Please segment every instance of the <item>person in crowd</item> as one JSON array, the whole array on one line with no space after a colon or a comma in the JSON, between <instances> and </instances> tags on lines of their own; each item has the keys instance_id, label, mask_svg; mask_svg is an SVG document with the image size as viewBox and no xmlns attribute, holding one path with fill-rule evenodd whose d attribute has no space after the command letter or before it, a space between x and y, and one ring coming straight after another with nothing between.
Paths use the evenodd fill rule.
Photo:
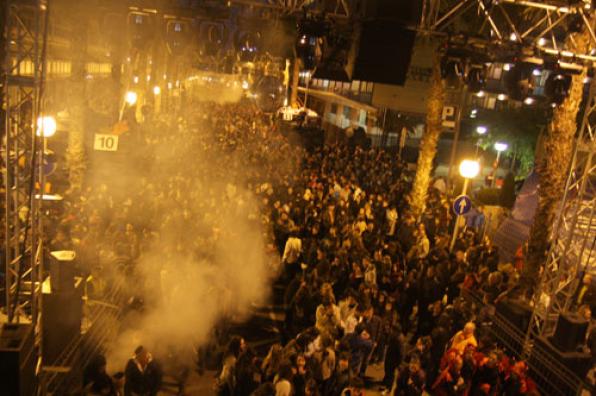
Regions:
<instances>
[{"instance_id":1,"label":"person in crowd","mask_svg":"<svg viewBox=\"0 0 596 396\"><path fill-rule=\"evenodd\" d=\"M125 383L124 392L125 396L155 396L159 390L161 385L161 376L159 368L149 352L142 346L138 346L134 351L134 355L128 362L125 369Z\"/></svg>"},{"instance_id":2,"label":"person in crowd","mask_svg":"<svg viewBox=\"0 0 596 396\"><path fill-rule=\"evenodd\" d=\"M455 349L460 353L463 353L467 346L470 345L477 347L478 343L475 336L475 331L476 327L473 322L468 322L461 331L457 332L453 338L451 344L450 348Z\"/></svg>"},{"instance_id":3,"label":"person in crowd","mask_svg":"<svg viewBox=\"0 0 596 396\"><path fill-rule=\"evenodd\" d=\"M251 229L259 230L275 288L283 290L284 322L280 337L263 357L246 346L242 338L230 335L234 290L221 291L222 319L211 342L217 346L211 356L218 371L217 392L222 395L353 395L364 391L358 379L364 377L370 364L384 362L383 386L397 395L480 393L487 389L495 391L501 387L498 354L488 348L478 352L482 329L479 312L460 302L460 291L491 299L515 288L520 270L499 265L498 250L472 227L458 237L454 255L448 251L453 216L449 199L442 182L429 189L426 210L418 219L412 215L406 198L414 176L404 163L387 149L332 144L304 149L294 145L265 117L249 105L199 103L181 118L164 115L153 118L154 127L143 122L133 127L148 129L138 135L139 163L133 174L143 176L124 191L112 185L91 185L78 193L66 197L69 207L52 238L52 246L84 250L86 267L98 285L96 293L104 296L112 279L126 278L137 301L147 301L132 311L140 312L155 299L167 300L171 292L160 285L149 285L152 296L142 296L144 256L151 250L163 253L164 262L190 256L199 263L212 263L237 227L228 227L221 220L225 212L237 219L248 219ZM127 394L151 394L160 380L145 379L147 373L161 372L143 348L126 366ZM587 274L574 297L575 306L593 305L593 285ZM198 157L214 166L192 167ZM507 389L518 389L515 374ZM215 357L225 350L221 362ZM176 133L160 133L168 128Z\"/></svg>"}]
</instances>

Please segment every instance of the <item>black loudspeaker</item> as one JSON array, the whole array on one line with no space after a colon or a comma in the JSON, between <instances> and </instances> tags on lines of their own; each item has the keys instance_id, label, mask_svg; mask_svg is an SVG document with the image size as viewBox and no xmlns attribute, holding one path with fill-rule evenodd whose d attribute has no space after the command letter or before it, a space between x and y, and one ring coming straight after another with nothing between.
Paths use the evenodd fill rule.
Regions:
<instances>
[{"instance_id":1,"label":"black loudspeaker","mask_svg":"<svg viewBox=\"0 0 596 396\"><path fill-rule=\"evenodd\" d=\"M76 255L74 251L54 251L50 253L49 261L50 283L52 292L65 292L73 290L75 281L74 279L77 274L76 263L75 259Z\"/></svg>"},{"instance_id":2,"label":"black loudspeaker","mask_svg":"<svg viewBox=\"0 0 596 396\"><path fill-rule=\"evenodd\" d=\"M376 20L362 23L358 45L355 51L352 79L396 85L404 85L409 67L416 36L416 32L405 27L391 20Z\"/></svg>"},{"instance_id":3,"label":"black loudspeaker","mask_svg":"<svg viewBox=\"0 0 596 396\"><path fill-rule=\"evenodd\" d=\"M591 362L591 355L586 352L562 352L545 337L537 337L528 361L530 367L540 372L540 376L534 376L534 378L547 377L552 385L555 385L557 389L545 389L545 394L577 394L577 389L569 389L569 384L572 380L562 373L552 371L553 361L561 364L581 380L584 379L592 365Z\"/></svg>"},{"instance_id":4,"label":"black loudspeaker","mask_svg":"<svg viewBox=\"0 0 596 396\"><path fill-rule=\"evenodd\" d=\"M577 314L571 313L564 313L559 316L555 332L553 336L549 338L550 342L560 350L564 352L574 352L580 349L584 344L589 324L590 323Z\"/></svg>"},{"instance_id":5,"label":"black loudspeaker","mask_svg":"<svg viewBox=\"0 0 596 396\"><path fill-rule=\"evenodd\" d=\"M519 330L525 334L529 326L532 314L532 308L525 302L517 300L503 300L496 305L496 312L502 316Z\"/></svg>"},{"instance_id":6,"label":"black loudspeaker","mask_svg":"<svg viewBox=\"0 0 596 396\"><path fill-rule=\"evenodd\" d=\"M43 329L43 358L47 365L51 365L55 363L69 343L79 337L80 333L82 318L82 286L79 285L69 292L53 292L44 294L43 299L42 313Z\"/></svg>"},{"instance_id":7,"label":"black loudspeaker","mask_svg":"<svg viewBox=\"0 0 596 396\"><path fill-rule=\"evenodd\" d=\"M35 377L36 357L34 346L34 336L32 327L28 324L4 324L1 329L0 338L0 393L4 395L17 396L27 396L35 394L35 385L36 381Z\"/></svg>"}]
</instances>

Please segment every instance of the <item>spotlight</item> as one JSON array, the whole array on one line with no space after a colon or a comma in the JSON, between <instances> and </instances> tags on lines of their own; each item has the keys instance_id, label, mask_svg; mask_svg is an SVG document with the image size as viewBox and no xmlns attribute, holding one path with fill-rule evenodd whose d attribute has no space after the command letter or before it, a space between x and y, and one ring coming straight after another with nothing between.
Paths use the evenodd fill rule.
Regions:
<instances>
[{"instance_id":1,"label":"spotlight","mask_svg":"<svg viewBox=\"0 0 596 396\"><path fill-rule=\"evenodd\" d=\"M503 70L506 71L510 71L513 66L513 65L509 63L505 63L503 66Z\"/></svg>"},{"instance_id":2,"label":"spotlight","mask_svg":"<svg viewBox=\"0 0 596 396\"><path fill-rule=\"evenodd\" d=\"M540 46L544 46L546 43L546 39L544 38L540 38L538 41L538 45Z\"/></svg>"},{"instance_id":3,"label":"spotlight","mask_svg":"<svg viewBox=\"0 0 596 396\"><path fill-rule=\"evenodd\" d=\"M477 126L476 131L478 134L483 135L487 133L488 129L486 126Z\"/></svg>"},{"instance_id":4,"label":"spotlight","mask_svg":"<svg viewBox=\"0 0 596 396\"><path fill-rule=\"evenodd\" d=\"M533 105L535 103L535 99L530 97L528 97L524 99L523 103L527 105Z\"/></svg>"},{"instance_id":5,"label":"spotlight","mask_svg":"<svg viewBox=\"0 0 596 396\"><path fill-rule=\"evenodd\" d=\"M509 37L509 40L514 42L518 40L518 36L514 33L511 33Z\"/></svg>"},{"instance_id":6,"label":"spotlight","mask_svg":"<svg viewBox=\"0 0 596 396\"><path fill-rule=\"evenodd\" d=\"M497 99L500 101L505 101L507 99L507 95L500 93L502 94L498 94Z\"/></svg>"},{"instance_id":7,"label":"spotlight","mask_svg":"<svg viewBox=\"0 0 596 396\"><path fill-rule=\"evenodd\" d=\"M484 65L472 65L466 77L466 81L469 87L472 92L478 92L484 89L486 84L486 69Z\"/></svg>"},{"instance_id":8,"label":"spotlight","mask_svg":"<svg viewBox=\"0 0 596 396\"><path fill-rule=\"evenodd\" d=\"M545 84L544 89L545 96L553 103L559 105L563 103L568 94L571 84L571 76L567 75L551 73L548 77Z\"/></svg>"},{"instance_id":9,"label":"spotlight","mask_svg":"<svg viewBox=\"0 0 596 396\"><path fill-rule=\"evenodd\" d=\"M532 71L532 75L535 76L541 76L542 72L540 69L535 69Z\"/></svg>"},{"instance_id":10,"label":"spotlight","mask_svg":"<svg viewBox=\"0 0 596 396\"><path fill-rule=\"evenodd\" d=\"M482 90L481 90L477 92L476 95L477 97L481 98L485 96L485 92Z\"/></svg>"},{"instance_id":11,"label":"spotlight","mask_svg":"<svg viewBox=\"0 0 596 396\"><path fill-rule=\"evenodd\" d=\"M533 65L526 63L517 63L511 67L509 72L504 75L504 84L506 88L508 97L514 100L521 100L527 96L532 90L533 77L535 69Z\"/></svg>"}]
</instances>

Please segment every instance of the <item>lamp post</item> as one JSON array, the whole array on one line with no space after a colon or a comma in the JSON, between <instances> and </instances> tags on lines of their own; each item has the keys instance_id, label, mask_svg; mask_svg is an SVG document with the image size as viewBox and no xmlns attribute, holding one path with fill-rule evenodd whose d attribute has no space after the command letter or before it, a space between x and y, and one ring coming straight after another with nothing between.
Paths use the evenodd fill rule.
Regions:
<instances>
[{"instance_id":1,"label":"lamp post","mask_svg":"<svg viewBox=\"0 0 596 396\"><path fill-rule=\"evenodd\" d=\"M160 86L155 86L153 87L154 101L154 110L155 114L159 114L161 109L161 90Z\"/></svg>"},{"instance_id":2,"label":"lamp post","mask_svg":"<svg viewBox=\"0 0 596 396\"><path fill-rule=\"evenodd\" d=\"M469 185L469 181L477 176L480 170L480 165L478 161L474 160L463 160L459 167L460 176L464 177L464 183L461 195L465 196ZM456 212L457 217L455 221L454 228L450 245L449 251L452 251L456 241L460 226L461 220L461 216Z\"/></svg>"},{"instance_id":3,"label":"lamp post","mask_svg":"<svg viewBox=\"0 0 596 396\"><path fill-rule=\"evenodd\" d=\"M138 95L136 92L132 91L127 91L124 97L124 101L120 111L119 120L121 121L123 117L126 106L132 106L136 105L138 99Z\"/></svg>"},{"instance_id":4,"label":"lamp post","mask_svg":"<svg viewBox=\"0 0 596 396\"><path fill-rule=\"evenodd\" d=\"M495 150L497 151L497 155L493 168L493 178L491 182L491 187L494 187L496 182L496 174L498 169L501 152L506 151L508 147L509 146L505 143L501 142L496 142L494 145Z\"/></svg>"}]
</instances>

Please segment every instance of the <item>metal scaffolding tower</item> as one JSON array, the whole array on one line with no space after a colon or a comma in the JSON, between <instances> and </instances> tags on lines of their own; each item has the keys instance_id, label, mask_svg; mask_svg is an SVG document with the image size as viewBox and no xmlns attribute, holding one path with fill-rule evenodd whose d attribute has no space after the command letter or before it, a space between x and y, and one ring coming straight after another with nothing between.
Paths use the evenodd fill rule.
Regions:
<instances>
[{"instance_id":1,"label":"metal scaffolding tower","mask_svg":"<svg viewBox=\"0 0 596 396\"><path fill-rule=\"evenodd\" d=\"M557 220L553 230L551 246L540 284L540 289L535 298L534 325L539 334L549 334L554 328L559 314L568 311L572 304L572 299L583 274L594 269L596 262L596 254L594 250L596 239L596 220L594 213L596 206L596 162L594 158L596 151L596 81L592 80L580 130L578 134L570 167L570 171Z\"/></svg>"},{"instance_id":2,"label":"metal scaffolding tower","mask_svg":"<svg viewBox=\"0 0 596 396\"><path fill-rule=\"evenodd\" d=\"M596 59L596 39L594 21L594 11L591 1L565 2L550 0L546 1L506 0L495 1L479 0L425 0L420 31L432 35L454 36L465 35L466 39L483 47L497 50L506 49L515 51L521 56L531 57L536 60L554 59L578 69L591 67ZM551 248L543 271L538 293L534 296L534 315L532 334L542 335L551 331L560 313L569 309L573 295L582 273L593 266L596 254L593 250L596 239L596 222L594 218L596 165L593 157L596 151L596 125L595 82L592 80L580 128L577 135L570 170L557 221L553 228ZM575 41L566 39L569 31L579 31L586 28L592 41L586 50L577 49ZM474 14L481 23L480 30L472 32L464 30L467 23L461 24L462 19L473 20Z\"/></svg>"},{"instance_id":3,"label":"metal scaffolding tower","mask_svg":"<svg viewBox=\"0 0 596 396\"><path fill-rule=\"evenodd\" d=\"M40 137L36 136L36 121L41 114L41 90L43 78L42 46L42 35L47 3L40 0L4 0L3 40L4 46L2 70L2 107L5 113L2 144L4 197L5 301L4 312L9 323L30 323L35 330L36 345L40 346L41 328L40 309L43 268L43 236L41 226L41 198L36 192L43 183L39 165L43 159L43 145Z\"/></svg>"}]
</instances>

